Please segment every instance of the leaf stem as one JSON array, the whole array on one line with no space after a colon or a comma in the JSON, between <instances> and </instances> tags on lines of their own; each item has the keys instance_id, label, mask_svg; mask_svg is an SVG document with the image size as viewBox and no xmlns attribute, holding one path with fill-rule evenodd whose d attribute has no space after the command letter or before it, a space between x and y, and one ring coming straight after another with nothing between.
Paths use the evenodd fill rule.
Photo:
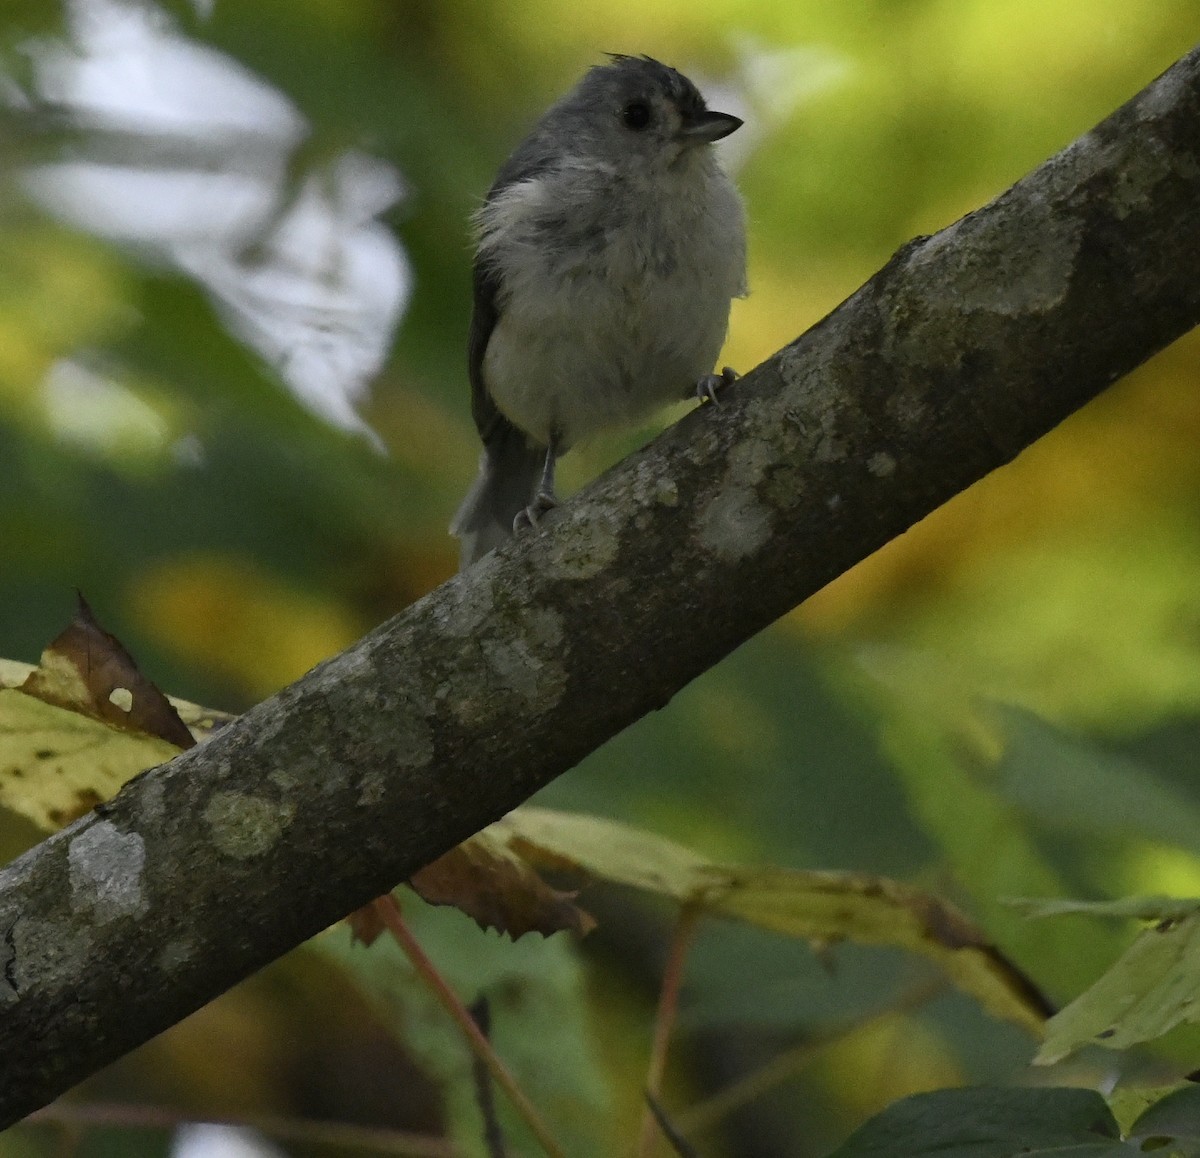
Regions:
<instances>
[{"instance_id":1,"label":"leaf stem","mask_svg":"<svg viewBox=\"0 0 1200 1158\"><path fill-rule=\"evenodd\" d=\"M887 1006L851 1022L814 1035L799 1045L783 1052L705 1100L676 1115L675 1125L693 1136L710 1130L729 1114L752 1102L783 1082L793 1077L823 1051L860 1033L890 1017L912 1013L946 991L948 984L942 976L918 982Z\"/></svg>"},{"instance_id":2,"label":"leaf stem","mask_svg":"<svg viewBox=\"0 0 1200 1158\"><path fill-rule=\"evenodd\" d=\"M480 1029L470 1012L439 972L405 923L395 898L390 893L373 901L377 913L419 975L460 1028L476 1058L486 1067L492 1078L504 1091L549 1158L565 1158L564 1153L553 1138L540 1115Z\"/></svg>"},{"instance_id":3,"label":"leaf stem","mask_svg":"<svg viewBox=\"0 0 1200 1158\"><path fill-rule=\"evenodd\" d=\"M685 903L681 908L675 927L665 966L655 1021L646 1085L648 1097L657 1102L660 1096L671 1036L674 1027L686 958L694 937L701 913L699 904ZM649 1103L642 1116L637 1152L640 1158L651 1158L659 1135L659 1127Z\"/></svg>"}]
</instances>

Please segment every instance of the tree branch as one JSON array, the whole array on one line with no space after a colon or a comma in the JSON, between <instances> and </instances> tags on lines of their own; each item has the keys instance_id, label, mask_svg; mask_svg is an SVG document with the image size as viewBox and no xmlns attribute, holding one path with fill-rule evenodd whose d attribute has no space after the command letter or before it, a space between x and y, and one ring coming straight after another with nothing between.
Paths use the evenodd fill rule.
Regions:
<instances>
[{"instance_id":1,"label":"tree branch","mask_svg":"<svg viewBox=\"0 0 1200 1158\"><path fill-rule=\"evenodd\" d=\"M1118 112L987 206L937 234L911 243L833 314L736 384L719 407L703 407L614 469L524 538L452 580L199 747L133 781L118 796L0 872L0 1124L11 1123L347 913L367 902L517 804L847 568L1015 454L1093 396L1200 320L1200 51L1194 51Z\"/></svg>"}]
</instances>

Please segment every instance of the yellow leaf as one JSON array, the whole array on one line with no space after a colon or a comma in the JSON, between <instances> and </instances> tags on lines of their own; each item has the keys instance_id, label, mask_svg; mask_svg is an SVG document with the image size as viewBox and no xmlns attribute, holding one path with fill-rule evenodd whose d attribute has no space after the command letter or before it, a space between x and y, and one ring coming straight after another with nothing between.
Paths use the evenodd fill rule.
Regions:
<instances>
[{"instance_id":1,"label":"yellow leaf","mask_svg":"<svg viewBox=\"0 0 1200 1158\"><path fill-rule=\"evenodd\" d=\"M0 805L26 817L43 830L54 831L115 794L133 775L170 759L234 717L163 695L138 669L119 641L101 628L83 602L75 619L45 650L39 667L0 658Z\"/></svg>"},{"instance_id":2,"label":"yellow leaf","mask_svg":"<svg viewBox=\"0 0 1200 1158\"><path fill-rule=\"evenodd\" d=\"M54 831L116 793L127 780L147 768L173 758L182 749L148 734L127 732L67 708L51 705L11 687L0 689L0 805L21 814L46 831Z\"/></svg>"},{"instance_id":3,"label":"yellow leaf","mask_svg":"<svg viewBox=\"0 0 1200 1158\"><path fill-rule=\"evenodd\" d=\"M1018 1024L1040 1038L1049 1009L1035 985L958 909L935 896L897 881L864 873L808 871L774 867L758 868L715 864L669 840L614 821L525 806L486 830L503 839L530 864L580 871L599 878L656 893L715 915L821 944L843 941L896 947L928 957L941 967L959 989L975 998L990 1014Z\"/></svg>"}]
</instances>

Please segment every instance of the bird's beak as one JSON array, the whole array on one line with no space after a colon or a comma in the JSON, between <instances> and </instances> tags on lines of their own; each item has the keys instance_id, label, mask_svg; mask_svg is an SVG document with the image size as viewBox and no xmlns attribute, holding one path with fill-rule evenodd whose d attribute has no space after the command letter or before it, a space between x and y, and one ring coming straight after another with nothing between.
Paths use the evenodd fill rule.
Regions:
<instances>
[{"instance_id":1,"label":"bird's beak","mask_svg":"<svg viewBox=\"0 0 1200 1158\"><path fill-rule=\"evenodd\" d=\"M679 136L686 141L696 143L711 143L728 136L742 126L743 121L737 117L726 113L706 110L688 118L682 126Z\"/></svg>"}]
</instances>

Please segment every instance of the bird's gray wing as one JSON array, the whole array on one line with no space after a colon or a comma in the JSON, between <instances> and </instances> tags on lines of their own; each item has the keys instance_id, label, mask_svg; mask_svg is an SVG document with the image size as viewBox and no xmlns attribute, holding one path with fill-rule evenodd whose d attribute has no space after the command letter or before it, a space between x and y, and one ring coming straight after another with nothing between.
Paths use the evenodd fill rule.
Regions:
<instances>
[{"instance_id":1,"label":"bird's gray wing","mask_svg":"<svg viewBox=\"0 0 1200 1158\"><path fill-rule=\"evenodd\" d=\"M503 286L500 275L490 262L476 258L473 274L473 307L468 338L468 370L471 389L471 410L479 435L485 446L491 444L501 434L500 425L511 425L496 407L484 380L483 363L488 343L499 316L499 297Z\"/></svg>"},{"instance_id":2,"label":"bird's gray wing","mask_svg":"<svg viewBox=\"0 0 1200 1158\"><path fill-rule=\"evenodd\" d=\"M497 408L486 385L483 368L488 343L502 312L503 275L490 259L476 257L473 270L473 308L468 337L468 371L472 394L472 414L478 431L485 446L510 440L518 432ZM553 141L538 127L513 153L503 165L485 198L486 205L512 184L538 176L553 167L555 155Z\"/></svg>"},{"instance_id":3,"label":"bird's gray wing","mask_svg":"<svg viewBox=\"0 0 1200 1158\"><path fill-rule=\"evenodd\" d=\"M472 414L484 447L478 477L457 511L450 529L461 541L461 563L464 568L512 536L514 520L533 499L548 450L532 440L500 412L488 388L484 367L488 345L503 311L505 302L503 274L491 255L476 258L473 271L473 308L468 337L468 370L472 396ZM512 183L534 177L552 166L552 155L535 132L505 163L487 196L489 202Z\"/></svg>"}]
</instances>

